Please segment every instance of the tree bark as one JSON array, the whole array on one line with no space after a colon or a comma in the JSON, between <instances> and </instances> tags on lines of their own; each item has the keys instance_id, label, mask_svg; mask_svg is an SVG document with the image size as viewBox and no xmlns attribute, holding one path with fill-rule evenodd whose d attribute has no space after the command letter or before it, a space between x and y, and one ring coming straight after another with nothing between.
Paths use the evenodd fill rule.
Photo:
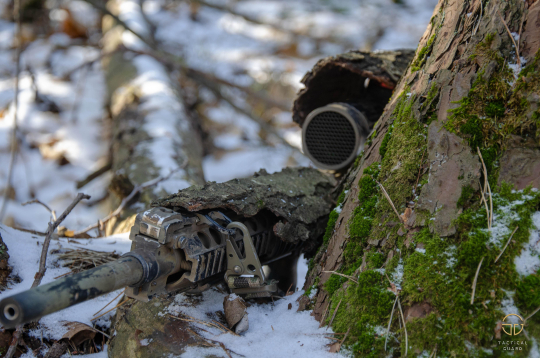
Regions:
<instances>
[{"instance_id":1,"label":"tree bark","mask_svg":"<svg viewBox=\"0 0 540 358\"><path fill-rule=\"evenodd\" d=\"M440 0L412 61L375 126L358 166L351 169L338 208L330 215L325 242L315 257L305 288L319 291L312 302L314 316L338 332L349 332L347 341L356 356L418 355L451 356L472 356L483 352L504 353L500 341L502 319L511 312L527 317L540 303L538 267L529 267L523 257L535 226L531 223L540 203L538 192L531 188L540 188L540 114L538 110L540 83L540 1L483 2L479 0L454 2ZM529 354L540 337L539 316L533 316L525 327L528 343L518 355ZM493 193L493 231L488 229L490 202L486 182ZM500 259L496 260L515 226L519 227ZM514 34L521 34L514 44L505 26ZM325 271L333 271L352 276L351 280ZM485 177L480 152L486 168ZM386 329L391 317L389 335ZM502 338L512 339L503 332Z\"/></svg>"}]
</instances>

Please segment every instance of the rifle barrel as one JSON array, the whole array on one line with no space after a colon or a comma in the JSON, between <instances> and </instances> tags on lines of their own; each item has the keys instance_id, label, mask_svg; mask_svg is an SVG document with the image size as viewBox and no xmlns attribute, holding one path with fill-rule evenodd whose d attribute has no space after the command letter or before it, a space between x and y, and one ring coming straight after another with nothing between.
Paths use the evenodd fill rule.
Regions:
<instances>
[{"instance_id":1,"label":"rifle barrel","mask_svg":"<svg viewBox=\"0 0 540 358\"><path fill-rule=\"evenodd\" d=\"M142 280L144 272L140 261L134 257L126 256L112 262L72 275L54 281L11 296L0 301L0 323L7 329L13 328L21 324L36 320L44 316L124 287L135 285Z\"/></svg>"}]
</instances>

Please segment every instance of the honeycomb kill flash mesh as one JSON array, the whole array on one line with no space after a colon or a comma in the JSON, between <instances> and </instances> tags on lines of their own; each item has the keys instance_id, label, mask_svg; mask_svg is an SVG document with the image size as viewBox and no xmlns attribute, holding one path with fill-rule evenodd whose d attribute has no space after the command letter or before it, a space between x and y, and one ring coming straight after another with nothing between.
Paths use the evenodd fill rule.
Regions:
<instances>
[{"instance_id":1,"label":"honeycomb kill flash mesh","mask_svg":"<svg viewBox=\"0 0 540 358\"><path fill-rule=\"evenodd\" d=\"M318 114L313 118L306 128L305 139L306 148L314 159L326 165L337 165L347 160L355 150L356 146L356 138L354 129L350 121L346 117L336 112L330 111L326 111Z\"/></svg>"}]
</instances>

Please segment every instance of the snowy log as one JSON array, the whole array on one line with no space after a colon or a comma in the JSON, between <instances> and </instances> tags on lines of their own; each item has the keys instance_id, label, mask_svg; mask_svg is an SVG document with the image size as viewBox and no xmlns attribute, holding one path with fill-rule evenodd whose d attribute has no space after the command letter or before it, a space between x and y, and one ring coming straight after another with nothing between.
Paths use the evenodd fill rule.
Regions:
<instances>
[{"instance_id":1,"label":"snowy log","mask_svg":"<svg viewBox=\"0 0 540 358\"><path fill-rule=\"evenodd\" d=\"M115 195L112 206L115 206L138 185L160 176L167 176L170 172L179 168L187 160L186 167L174 173L170 178L138 196L136 202L143 204L131 210L127 210L118 220L112 220L107 228L107 233L127 231L133 220L121 223L123 219L130 217L157 197L176 192L193 184L203 184L204 178L201 163L203 152L201 138L184 107L181 93L174 73L154 58L146 55L135 55L124 51L112 52L116 49L124 47L142 51L148 46L109 16L104 16L104 53L114 53L104 58L110 111L112 119L111 132L111 154L113 177L110 188ZM108 1L107 8L127 25L145 37L151 39L152 26L146 20L137 1Z\"/></svg>"}]
</instances>

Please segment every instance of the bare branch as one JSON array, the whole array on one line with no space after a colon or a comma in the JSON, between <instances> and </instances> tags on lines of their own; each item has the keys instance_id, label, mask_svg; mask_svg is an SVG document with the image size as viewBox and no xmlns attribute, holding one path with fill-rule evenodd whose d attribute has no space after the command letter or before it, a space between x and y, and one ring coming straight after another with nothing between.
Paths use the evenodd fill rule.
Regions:
<instances>
[{"instance_id":1,"label":"bare branch","mask_svg":"<svg viewBox=\"0 0 540 358\"><path fill-rule=\"evenodd\" d=\"M50 209L50 207L44 203L37 199L33 199L35 200L28 201L20 205L24 206L35 203L39 204L46 208L51 214L54 222L55 221L57 220L56 213L54 210Z\"/></svg>"},{"instance_id":2,"label":"bare branch","mask_svg":"<svg viewBox=\"0 0 540 358\"><path fill-rule=\"evenodd\" d=\"M49 245L53 234L56 229L64 220L79 202L83 199L90 199L90 196L82 193L79 193L72 203L66 209L59 218L52 223L49 223L42 249L40 260L39 269L34 278L34 281L31 287L33 288L39 285L46 271L46 263ZM24 325L18 325L13 335L12 341L5 357L13 357L23 330Z\"/></svg>"},{"instance_id":3,"label":"bare branch","mask_svg":"<svg viewBox=\"0 0 540 358\"><path fill-rule=\"evenodd\" d=\"M149 187L153 186L161 182L170 178L173 174L186 167L188 160L186 159L184 163L178 168L170 171L169 175L158 177L135 187L131 193L126 197L122 201L116 210L102 219L97 223L89 226L81 230L74 233L74 236L77 236L86 233L91 230L98 228L100 224L103 225L113 218L119 216L122 212L126 206L136 195Z\"/></svg>"}]
</instances>

